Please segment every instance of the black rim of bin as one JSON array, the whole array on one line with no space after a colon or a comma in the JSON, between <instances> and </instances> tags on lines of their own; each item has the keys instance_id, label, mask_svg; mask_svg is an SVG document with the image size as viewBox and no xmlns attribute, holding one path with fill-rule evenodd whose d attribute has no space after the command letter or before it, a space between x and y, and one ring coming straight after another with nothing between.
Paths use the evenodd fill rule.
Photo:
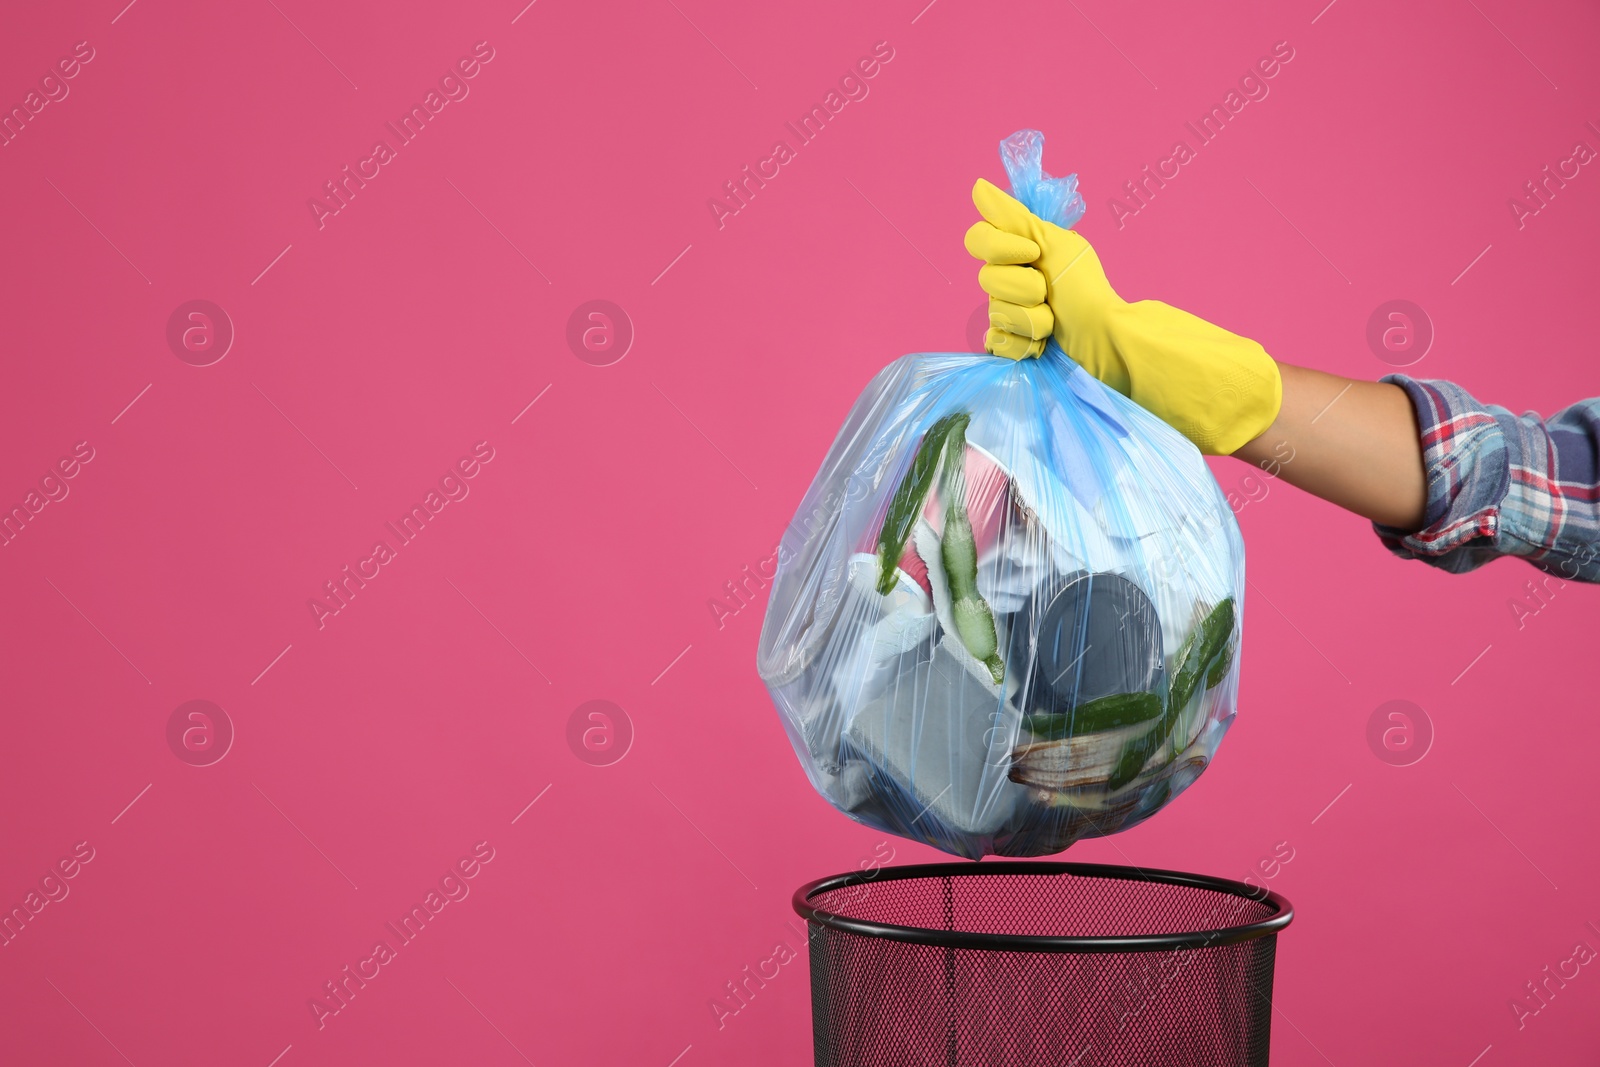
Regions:
<instances>
[{"instance_id":1,"label":"black rim of bin","mask_svg":"<svg viewBox=\"0 0 1600 1067\"><path fill-rule=\"evenodd\" d=\"M801 886L792 897L793 909L807 922L862 936L950 948L1047 953L1096 953L1165 951L1231 945L1278 933L1294 919L1292 905L1277 892L1222 878L1168 870L1072 862L998 861L891 866L823 878ZM942 879L978 876L1057 876L1061 875L1196 887L1240 898L1242 902L1270 905L1275 911L1264 919L1201 931L1158 934L1095 936L1046 936L999 934L894 925L839 915L813 906L811 898L821 893L856 886L906 879Z\"/></svg>"}]
</instances>

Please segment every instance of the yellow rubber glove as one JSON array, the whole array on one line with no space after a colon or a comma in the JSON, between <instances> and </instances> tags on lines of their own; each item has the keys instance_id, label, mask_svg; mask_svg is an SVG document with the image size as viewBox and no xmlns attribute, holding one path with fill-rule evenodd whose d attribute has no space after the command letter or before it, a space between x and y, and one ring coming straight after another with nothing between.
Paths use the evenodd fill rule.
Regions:
<instances>
[{"instance_id":1,"label":"yellow rubber glove","mask_svg":"<svg viewBox=\"0 0 1600 1067\"><path fill-rule=\"evenodd\" d=\"M1081 235L1035 217L1024 205L982 178L974 186L973 201L983 218L966 232L965 248L986 264L979 271L979 284L990 296L990 327L985 341L988 352L1014 359L1038 356L1050 335L1083 369L1173 426L1206 454L1228 455L1264 432L1276 418L1283 397L1279 369L1261 345L1159 301L1125 302L1112 288L1093 248Z\"/></svg>"}]
</instances>

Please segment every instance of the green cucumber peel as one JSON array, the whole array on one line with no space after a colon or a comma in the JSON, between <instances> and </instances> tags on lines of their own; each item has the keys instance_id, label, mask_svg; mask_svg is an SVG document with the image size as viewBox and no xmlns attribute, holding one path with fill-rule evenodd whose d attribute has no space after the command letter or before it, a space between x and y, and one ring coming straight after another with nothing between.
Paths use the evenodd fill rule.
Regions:
<instances>
[{"instance_id":1,"label":"green cucumber peel","mask_svg":"<svg viewBox=\"0 0 1600 1067\"><path fill-rule=\"evenodd\" d=\"M946 440L953 429L959 428L964 444L964 431L971 418L966 413L958 412L942 417L925 433L910 467L898 486L890 502L878 540L880 574L876 589L882 595L888 595L895 588L895 574L911 531L924 506L938 468L940 456L946 449Z\"/></svg>"},{"instance_id":2,"label":"green cucumber peel","mask_svg":"<svg viewBox=\"0 0 1600 1067\"><path fill-rule=\"evenodd\" d=\"M1202 680L1209 680L1209 672L1227 645L1234 629L1235 613L1233 598L1227 597L1213 608L1191 634L1180 653L1178 669L1173 676L1168 695L1168 716L1173 719L1186 707Z\"/></svg>"},{"instance_id":3,"label":"green cucumber peel","mask_svg":"<svg viewBox=\"0 0 1600 1067\"><path fill-rule=\"evenodd\" d=\"M1137 777L1149 757L1161 740L1162 734L1160 726L1147 731L1125 744L1118 759L1118 763L1107 783L1109 791L1119 790Z\"/></svg>"},{"instance_id":4,"label":"green cucumber peel","mask_svg":"<svg viewBox=\"0 0 1600 1067\"><path fill-rule=\"evenodd\" d=\"M1234 652L1234 641L1229 641L1223 648L1219 656L1212 664L1206 675L1205 688L1209 690L1214 688L1221 683L1231 666Z\"/></svg>"},{"instance_id":5,"label":"green cucumber peel","mask_svg":"<svg viewBox=\"0 0 1600 1067\"><path fill-rule=\"evenodd\" d=\"M1067 712L1032 715L1024 722L1034 737L1041 740L1053 740L1093 733L1149 721L1161 715L1164 707L1161 698L1157 693L1140 692L1114 694L1089 701Z\"/></svg>"},{"instance_id":6,"label":"green cucumber peel","mask_svg":"<svg viewBox=\"0 0 1600 1067\"><path fill-rule=\"evenodd\" d=\"M1231 663L1233 646L1231 640L1235 623L1235 602L1228 596L1213 608L1185 642L1178 657L1179 665L1169 685L1165 711L1159 722L1125 744L1108 784L1110 791L1120 789L1138 776L1148 758L1169 739L1181 713L1203 680L1208 690L1220 683Z\"/></svg>"},{"instance_id":7,"label":"green cucumber peel","mask_svg":"<svg viewBox=\"0 0 1600 1067\"><path fill-rule=\"evenodd\" d=\"M952 621L958 637L967 651L986 666L996 685L1004 681L1004 663L998 653L998 640L993 612L977 589L977 554L974 535L965 507L965 431L968 421L964 415L960 422L952 424L946 438L941 476L941 497L945 505L944 527L940 545L941 562L950 593Z\"/></svg>"}]
</instances>

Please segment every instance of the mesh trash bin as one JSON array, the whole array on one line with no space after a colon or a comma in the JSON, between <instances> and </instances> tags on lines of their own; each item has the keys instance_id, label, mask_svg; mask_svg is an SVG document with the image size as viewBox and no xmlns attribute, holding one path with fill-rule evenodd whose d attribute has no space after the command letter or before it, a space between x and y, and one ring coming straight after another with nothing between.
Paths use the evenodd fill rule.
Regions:
<instances>
[{"instance_id":1,"label":"mesh trash bin","mask_svg":"<svg viewBox=\"0 0 1600 1067\"><path fill-rule=\"evenodd\" d=\"M1265 1065L1268 1059L1276 936L1293 918L1289 901L1274 893L1228 880L1175 872L1078 863L1004 861L892 867L822 879L799 888L792 903L808 924L816 1063L821 1067L1116 1067Z\"/></svg>"}]
</instances>

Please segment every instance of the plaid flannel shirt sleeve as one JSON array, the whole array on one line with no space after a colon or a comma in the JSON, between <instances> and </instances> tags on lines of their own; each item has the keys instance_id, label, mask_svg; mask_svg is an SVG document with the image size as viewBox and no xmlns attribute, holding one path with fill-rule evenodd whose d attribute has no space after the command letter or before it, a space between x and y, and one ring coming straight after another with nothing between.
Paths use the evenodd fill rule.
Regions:
<instances>
[{"instance_id":1,"label":"plaid flannel shirt sleeve","mask_svg":"<svg viewBox=\"0 0 1600 1067\"><path fill-rule=\"evenodd\" d=\"M1600 398L1581 401L1543 421L1531 411L1519 417L1504 408L1481 403L1454 383L1390 375L1383 379L1405 390L1416 412L1428 485L1423 528L1412 533L1374 523L1374 530L1387 548L1402 558L1417 559L1455 574L1468 571L1501 556L1519 556L1545 571L1569 580L1600 581Z\"/></svg>"}]
</instances>

